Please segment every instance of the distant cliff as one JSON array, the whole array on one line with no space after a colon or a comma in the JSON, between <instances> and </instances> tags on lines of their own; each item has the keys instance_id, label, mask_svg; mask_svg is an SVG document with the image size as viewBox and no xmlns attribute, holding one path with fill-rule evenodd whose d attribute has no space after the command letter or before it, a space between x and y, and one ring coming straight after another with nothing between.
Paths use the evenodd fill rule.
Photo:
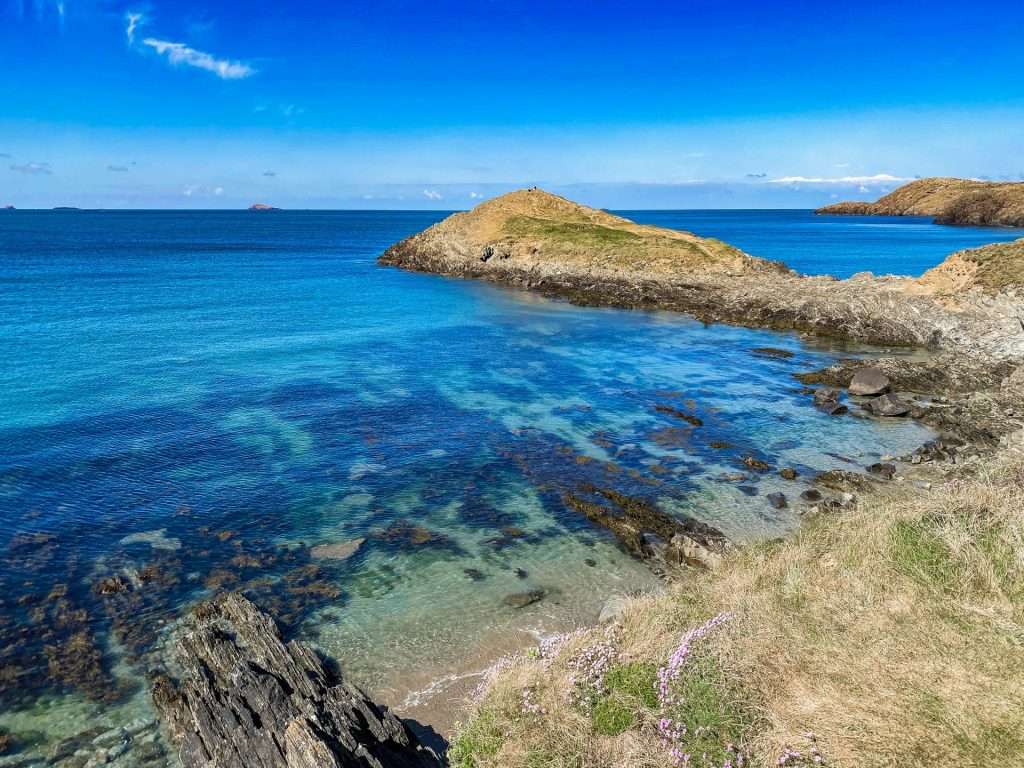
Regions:
<instances>
[{"instance_id":1,"label":"distant cliff","mask_svg":"<svg viewBox=\"0 0 1024 768\"><path fill-rule=\"evenodd\" d=\"M841 202L818 209L818 214L849 215L930 216L938 223L958 225L1024 227L1024 182L1012 182L1000 183L951 178L925 178L906 184L874 202Z\"/></svg>"}]
</instances>

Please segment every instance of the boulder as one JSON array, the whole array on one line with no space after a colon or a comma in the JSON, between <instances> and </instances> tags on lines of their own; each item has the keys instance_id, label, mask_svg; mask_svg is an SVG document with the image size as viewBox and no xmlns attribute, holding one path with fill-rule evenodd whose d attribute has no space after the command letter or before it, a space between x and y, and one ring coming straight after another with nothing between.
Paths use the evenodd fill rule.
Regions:
<instances>
[{"instance_id":1,"label":"boulder","mask_svg":"<svg viewBox=\"0 0 1024 768\"><path fill-rule=\"evenodd\" d=\"M782 469L779 474L783 479L790 480L794 480L800 475L795 469L787 467Z\"/></svg>"},{"instance_id":2,"label":"boulder","mask_svg":"<svg viewBox=\"0 0 1024 768\"><path fill-rule=\"evenodd\" d=\"M623 614L628 603L628 598L620 593L609 597L605 602L599 615L598 623L605 624L612 623L618 620Z\"/></svg>"},{"instance_id":3,"label":"boulder","mask_svg":"<svg viewBox=\"0 0 1024 768\"><path fill-rule=\"evenodd\" d=\"M156 710L183 768L409 768L438 768L443 764L434 752L422 745L412 731L390 711L372 702L362 690L344 678L335 665L326 662L306 644L296 641L284 642L275 622L242 596L230 594L196 609L177 633L172 647L182 674L177 680L164 673L153 678L151 690Z\"/></svg>"},{"instance_id":4,"label":"boulder","mask_svg":"<svg viewBox=\"0 0 1024 768\"><path fill-rule=\"evenodd\" d=\"M890 380L878 367L866 367L858 370L854 373L848 388L851 394L861 396L870 396L882 394L889 390Z\"/></svg>"},{"instance_id":5,"label":"boulder","mask_svg":"<svg viewBox=\"0 0 1024 768\"><path fill-rule=\"evenodd\" d=\"M786 498L784 494L777 492L769 493L766 497L773 508L779 510L786 508L788 506Z\"/></svg>"},{"instance_id":6,"label":"boulder","mask_svg":"<svg viewBox=\"0 0 1024 768\"><path fill-rule=\"evenodd\" d=\"M896 468L894 464L890 463L883 463L875 463L867 467L868 473L874 475L890 480L895 476Z\"/></svg>"},{"instance_id":7,"label":"boulder","mask_svg":"<svg viewBox=\"0 0 1024 768\"><path fill-rule=\"evenodd\" d=\"M823 497L820 491L813 489L807 489L802 492L800 497L804 502L815 503L821 501Z\"/></svg>"},{"instance_id":8,"label":"boulder","mask_svg":"<svg viewBox=\"0 0 1024 768\"><path fill-rule=\"evenodd\" d=\"M886 417L899 417L908 415L912 408L911 404L904 401L894 394L886 394L868 401L864 404L863 408L875 416Z\"/></svg>"},{"instance_id":9,"label":"boulder","mask_svg":"<svg viewBox=\"0 0 1024 768\"><path fill-rule=\"evenodd\" d=\"M678 563L694 565L712 570L718 567L722 562L724 549L719 546L713 547L702 541L682 533L677 533L671 538L668 553L672 560Z\"/></svg>"}]
</instances>

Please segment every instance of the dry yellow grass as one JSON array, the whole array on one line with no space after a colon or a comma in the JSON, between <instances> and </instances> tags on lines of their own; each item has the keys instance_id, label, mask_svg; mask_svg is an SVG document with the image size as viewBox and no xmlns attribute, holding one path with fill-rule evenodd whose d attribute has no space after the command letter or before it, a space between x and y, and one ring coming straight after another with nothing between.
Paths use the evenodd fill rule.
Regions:
<instances>
[{"instance_id":1,"label":"dry yellow grass","mask_svg":"<svg viewBox=\"0 0 1024 768\"><path fill-rule=\"evenodd\" d=\"M714 573L691 575L662 597L636 599L623 616L616 637L620 667L651 669L664 662L684 631L725 610L735 616L700 645L722 702L744 724L741 740L757 765L774 765L787 746L806 753L812 732L828 766L1024 766L1024 460L1003 458L972 479L954 481L926 492L896 486L889 497L866 500L856 510L810 521L790 540L747 548ZM577 650L602 638L601 629L572 638L553 660L523 658L498 676L471 721L461 730L451 753L456 767L664 766L672 764L657 734L658 709L628 696L618 703L636 710L616 735L600 735L610 727L568 701L570 662ZM528 689L530 700L545 710L541 715L523 710L523 691Z\"/></svg>"}]
</instances>

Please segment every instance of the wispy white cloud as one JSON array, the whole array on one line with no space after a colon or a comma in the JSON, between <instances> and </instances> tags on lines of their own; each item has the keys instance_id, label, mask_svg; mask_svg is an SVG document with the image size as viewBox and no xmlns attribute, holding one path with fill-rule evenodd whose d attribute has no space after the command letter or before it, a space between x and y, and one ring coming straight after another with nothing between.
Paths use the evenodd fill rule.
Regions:
<instances>
[{"instance_id":1,"label":"wispy white cloud","mask_svg":"<svg viewBox=\"0 0 1024 768\"><path fill-rule=\"evenodd\" d=\"M750 179L762 179L767 177L767 173L761 172L759 173L747 173L745 176Z\"/></svg>"},{"instance_id":2,"label":"wispy white cloud","mask_svg":"<svg viewBox=\"0 0 1024 768\"><path fill-rule=\"evenodd\" d=\"M268 171L264 171L262 175L265 177L276 177L276 172L271 170L266 170Z\"/></svg>"},{"instance_id":3,"label":"wispy white cloud","mask_svg":"<svg viewBox=\"0 0 1024 768\"><path fill-rule=\"evenodd\" d=\"M787 176L770 180L771 183L786 184L806 183L813 184L863 184L910 181L912 179L885 174L877 174L872 176L815 177L797 176Z\"/></svg>"},{"instance_id":4,"label":"wispy white cloud","mask_svg":"<svg viewBox=\"0 0 1024 768\"><path fill-rule=\"evenodd\" d=\"M423 189L423 196L430 200L441 200L443 196L441 193L436 190L428 189Z\"/></svg>"},{"instance_id":5,"label":"wispy white cloud","mask_svg":"<svg viewBox=\"0 0 1024 768\"><path fill-rule=\"evenodd\" d=\"M184 65L204 70L212 73L224 80L243 79L254 75L256 71L253 67L243 62L217 58L210 54L190 47L183 43L169 41L152 38L147 38L142 41L144 45L153 49L159 54L165 56L172 65Z\"/></svg>"},{"instance_id":6,"label":"wispy white cloud","mask_svg":"<svg viewBox=\"0 0 1024 768\"><path fill-rule=\"evenodd\" d=\"M142 13L134 12L127 12L125 15L126 26L125 31L129 44L134 43L135 33L138 28L146 23L146 19Z\"/></svg>"},{"instance_id":7,"label":"wispy white cloud","mask_svg":"<svg viewBox=\"0 0 1024 768\"><path fill-rule=\"evenodd\" d=\"M29 175L52 175L52 170L50 164L45 162L29 162L22 164L13 164L9 166L11 171Z\"/></svg>"},{"instance_id":8,"label":"wispy white cloud","mask_svg":"<svg viewBox=\"0 0 1024 768\"><path fill-rule=\"evenodd\" d=\"M485 196L482 194L474 191L470 191L468 195L470 199L481 199Z\"/></svg>"}]
</instances>

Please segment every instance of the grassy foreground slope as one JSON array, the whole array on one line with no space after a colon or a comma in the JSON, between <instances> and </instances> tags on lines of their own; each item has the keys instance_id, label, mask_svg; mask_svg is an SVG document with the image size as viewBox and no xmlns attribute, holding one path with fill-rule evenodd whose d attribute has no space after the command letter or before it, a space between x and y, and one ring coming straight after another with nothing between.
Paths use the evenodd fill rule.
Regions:
<instances>
[{"instance_id":1,"label":"grassy foreground slope","mask_svg":"<svg viewBox=\"0 0 1024 768\"><path fill-rule=\"evenodd\" d=\"M582 632L498 664L472 716L454 739L449 758L457 768L537 768L690 765L736 768L745 765L922 766L1024 766L1024 480L1024 459L1018 456L987 463L970 479L950 480L927 491L899 484L845 512L811 518L792 539L745 548L714 572L691 574L662 596L633 599L616 625Z\"/></svg>"},{"instance_id":2,"label":"grassy foreground slope","mask_svg":"<svg viewBox=\"0 0 1024 768\"><path fill-rule=\"evenodd\" d=\"M964 225L990 225L1020 227L1024 226L1024 182L991 182L967 179L933 177L914 181L900 187L875 202L850 201L833 204L819 209L818 214L849 215L930 216L940 223Z\"/></svg>"}]
</instances>

